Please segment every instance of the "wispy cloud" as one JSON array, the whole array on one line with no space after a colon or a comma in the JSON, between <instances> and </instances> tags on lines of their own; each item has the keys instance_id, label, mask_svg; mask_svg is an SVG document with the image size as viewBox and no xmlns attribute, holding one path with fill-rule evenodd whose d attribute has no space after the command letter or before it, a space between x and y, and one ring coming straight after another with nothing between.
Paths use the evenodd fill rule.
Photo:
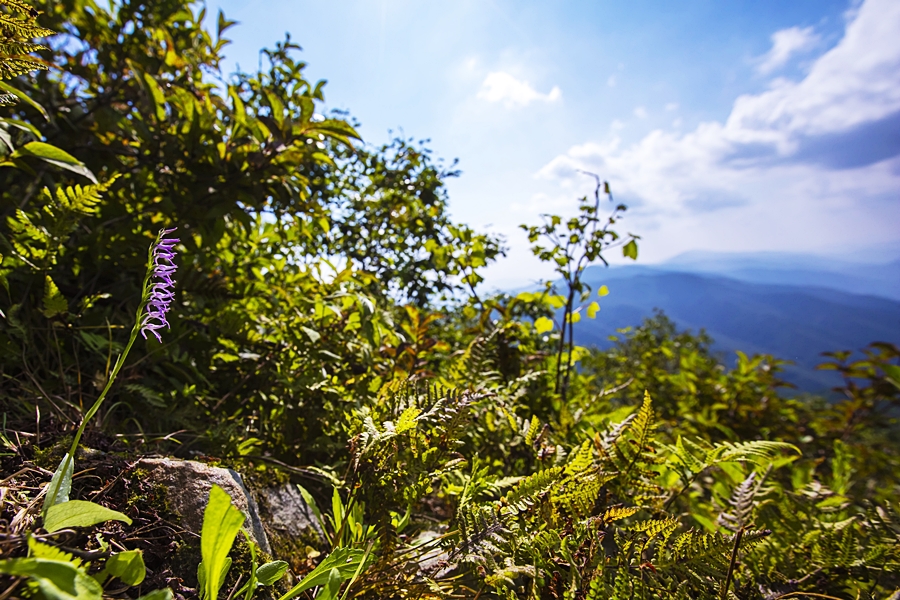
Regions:
<instances>
[{"instance_id":1,"label":"wispy cloud","mask_svg":"<svg viewBox=\"0 0 900 600\"><path fill-rule=\"evenodd\" d=\"M584 186L577 169L599 172L613 181L620 193L648 223L683 223L682 236L702 220L707 235L731 236L723 245L739 245L738 237L746 238L748 248L760 242L751 238L765 232L779 244L826 245L841 230L842 241L861 243L895 235L884 219L895 222L900 213L896 197L900 184L900 78L900 35L900 4L894 0L867 0L848 24L841 42L815 60L806 76L798 81L775 80L766 92L736 98L726 122L705 122L688 132L656 130L627 146L614 131L607 140L587 142L573 147L544 166L538 176L557 181L567 189Z\"/></svg>"},{"instance_id":2,"label":"wispy cloud","mask_svg":"<svg viewBox=\"0 0 900 600\"><path fill-rule=\"evenodd\" d=\"M561 99L562 93L559 87L555 86L546 94L536 91L529 82L517 79L511 74L499 71L488 73L478 93L478 98L495 103L502 103L506 108L523 107L536 101L541 102L555 102Z\"/></svg>"},{"instance_id":3,"label":"wispy cloud","mask_svg":"<svg viewBox=\"0 0 900 600\"><path fill-rule=\"evenodd\" d=\"M759 59L756 69L760 74L768 74L782 67L796 54L814 48L819 41L819 37L811 27L802 28L798 27L792 27L775 32L771 37L773 47Z\"/></svg>"}]
</instances>

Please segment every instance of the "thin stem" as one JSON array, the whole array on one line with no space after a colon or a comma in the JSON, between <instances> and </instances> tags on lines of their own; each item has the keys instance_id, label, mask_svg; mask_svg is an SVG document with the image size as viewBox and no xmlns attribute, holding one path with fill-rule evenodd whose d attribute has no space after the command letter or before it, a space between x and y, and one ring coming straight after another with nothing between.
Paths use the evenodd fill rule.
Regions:
<instances>
[{"instance_id":1,"label":"thin stem","mask_svg":"<svg viewBox=\"0 0 900 600\"><path fill-rule=\"evenodd\" d=\"M743 526L736 534L730 560L726 578L721 595L722 600L727 600L728 593L731 583L737 559L740 544L744 531Z\"/></svg>"},{"instance_id":2,"label":"thin stem","mask_svg":"<svg viewBox=\"0 0 900 600\"><path fill-rule=\"evenodd\" d=\"M161 236L158 236L156 242L152 244L148 253L148 268L142 286L142 293L141 300L135 313L135 322L128 343L116 362L103 390L89 410L85 413L77 430L68 454L64 458L57 471L60 475L53 486L47 490L47 496L52 504L56 503L56 498L64 479L64 475L74 463L74 457L88 421L97 413L112 386L128 355L141 329L141 324L148 297L148 285L153 272L152 268L153 262L152 258L153 250L158 243Z\"/></svg>"}]
</instances>

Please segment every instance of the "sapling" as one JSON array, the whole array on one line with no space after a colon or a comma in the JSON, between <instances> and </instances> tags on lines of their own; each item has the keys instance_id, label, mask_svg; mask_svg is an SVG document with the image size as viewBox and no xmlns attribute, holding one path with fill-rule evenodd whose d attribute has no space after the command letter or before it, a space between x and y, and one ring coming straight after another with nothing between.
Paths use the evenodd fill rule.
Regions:
<instances>
[{"instance_id":1,"label":"sapling","mask_svg":"<svg viewBox=\"0 0 900 600\"><path fill-rule=\"evenodd\" d=\"M171 328L166 318L174 297L174 281L173 276L177 268L174 262L175 254L174 246L181 240L168 237L175 229L161 229L148 252L147 268L142 287L142 295L135 314L135 321L128 341L122 353L118 358L102 391L95 402L84 415L74 437L69 451L63 458L52 478L43 504L42 513L44 517L52 506L66 502L71 488L71 481L74 470L74 456L87 424L98 411L112 386L139 334L146 340L148 333L153 335L161 342L160 330Z\"/></svg>"}]
</instances>

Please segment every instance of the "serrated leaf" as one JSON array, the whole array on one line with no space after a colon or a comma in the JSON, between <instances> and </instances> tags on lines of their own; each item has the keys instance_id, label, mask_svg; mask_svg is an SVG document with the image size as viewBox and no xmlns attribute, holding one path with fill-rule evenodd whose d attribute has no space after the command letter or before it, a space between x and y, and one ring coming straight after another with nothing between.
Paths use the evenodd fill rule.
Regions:
<instances>
[{"instance_id":1,"label":"serrated leaf","mask_svg":"<svg viewBox=\"0 0 900 600\"><path fill-rule=\"evenodd\" d=\"M58 288L49 275L45 276L45 288L43 298L43 308L42 312L48 319L68 311L68 305L67 300L63 297Z\"/></svg>"},{"instance_id":2,"label":"serrated leaf","mask_svg":"<svg viewBox=\"0 0 900 600\"><path fill-rule=\"evenodd\" d=\"M638 248L637 244L635 240L632 240L625 244L622 249L624 257L629 258L636 260L638 256Z\"/></svg>"},{"instance_id":3,"label":"serrated leaf","mask_svg":"<svg viewBox=\"0 0 900 600\"><path fill-rule=\"evenodd\" d=\"M115 520L124 522L130 525L133 521L122 513L88 501L80 500L71 500L66 502L53 505L48 510L44 518L44 528L50 533L63 529L74 527L89 527L106 521Z\"/></svg>"},{"instance_id":4,"label":"serrated leaf","mask_svg":"<svg viewBox=\"0 0 900 600\"><path fill-rule=\"evenodd\" d=\"M395 433L400 434L415 428L417 424L416 418L421 414L421 410L418 407L410 406L401 414L395 426Z\"/></svg>"}]
</instances>

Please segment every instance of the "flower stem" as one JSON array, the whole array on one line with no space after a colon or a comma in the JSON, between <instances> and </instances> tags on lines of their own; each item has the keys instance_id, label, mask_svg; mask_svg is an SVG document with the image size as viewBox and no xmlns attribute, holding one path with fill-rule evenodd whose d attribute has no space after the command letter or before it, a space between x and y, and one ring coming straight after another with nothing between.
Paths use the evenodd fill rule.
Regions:
<instances>
[{"instance_id":1,"label":"flower stem","mask_svg":"<svg viewBox=\"0 0 900 600\"><path fill-rule=\"evenodd\" d=\"M47 490L47 496L52 504L56 504L56 499L63 482L63 476L74 462L74 457L88 421L96 414L105 399L125 361L141 329L141 324L149 292L149 283L152 273L152 260L153 248L157 244L153 244L148 254L148 268L142 286L142 297L135 314L135 323L131 332L129 340L123 351L117 359L104 388L89 410L85 413L77 430L68 454L64 458L57 470L61 475L57 477L55 482L51 482L52 488Z\"/></svg>"}]
</instances>

